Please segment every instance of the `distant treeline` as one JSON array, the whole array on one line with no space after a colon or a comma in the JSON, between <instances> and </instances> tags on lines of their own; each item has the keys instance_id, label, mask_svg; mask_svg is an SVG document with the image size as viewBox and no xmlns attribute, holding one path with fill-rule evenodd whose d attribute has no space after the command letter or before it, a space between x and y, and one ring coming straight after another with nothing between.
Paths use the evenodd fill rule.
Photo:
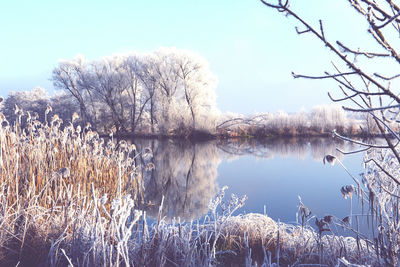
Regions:
<instances>
[{"instance_id":1,"label":"distant treeline","mask_svg":"<svg viewBox=\"0 0 400 267\"><path fill-rule=\"evenodd\" d=\"M316 106L309 113L304 110L291 114L283 112L259 114L251 116L228 113L223 114L216 108L216 79L211 72L205 59L191 52L172 48L163 48L152 53L142 54L133 53L110 56L98 60L88 61L81 56L68 60L61 61L58 66L54 68L52 78L55 87L61 91L51 96L42 88L38 87L28 91L11 93L0 105L1 110L10 123L25 116L49 123L52 117L56 114L66 123L71 121L72 116L76 112L75 121L84 127L90 124L91 128L102 134L156 136L232 137L241 136L267 137L272 136L310 136L329 135L334 129L342 135L368 135L378 133L375 124L368 116L356 117L337 106Z\"/></svg>"},{"instance_id":2,"label":"distant treeline","mask_svg":"<svg viewBox=\"0 0 400 267\"><path fill-rule=\"evenodd\" d=\"M266 113L248 116L236 114L225 114L223 119L217 126L217 131L221 137L241 137L245 136L252 137L264 137L285 136L289 137L300 136L326 136L331 135L333 131L345 136L362 136L377 135L379 131L371 116L363 114L362 116L344 111L341 107L333 105L321 105L313 107L311 112L307 112L303 109L296 113L289 114L282 111L275 113Z\"/></svg>"},{"instance_id":3,"label":"distant treeline","mask_svg":"<svg viewBox=\"0 0 400 267\"><path fill-rule=\"evenodd\" d=\"M187 136L200 133L206 136L233 137L262 137L285 136L326 136L331 134L333 130L342 135L349 136L360 136L377 135L379 131L370 116L359 116L345 111L340 107L332 105L326 106L315 106L309 113L304 110L290 114L284 112L268 113L246 116L240 114L213 112L210 116L211 123L206 127L207 115L202 113L202 128L197 128L187 124L189 120L183 120L183 114L174 122L172 118L168 121L177 128L168 127L165 120L158 118L155 127L144 127L143 121L133 132L130 128L119 129L118 134L155 136L159 135L170 136ZM84 127L88 122L83 121L78 102L65 92L57 93L51 96L43 88L37 87L30 91L16 92L10 93L6 99L0 105L0 110L10 122L16 121L19 116L24 117L30 116L42 122L50 123L51 119L55 114L65 122L70 122L74 113L79 114L78 123ZM103 134L108 134L114 130L114 135L118 123L114 124L111 120L105 119L96 122L92 128ZM174 129L169 132L163 132L167 129ZM182 107L182 114L186 108ZM179 112L178 106L175 112Z\"/></svg>"}]
</instances>

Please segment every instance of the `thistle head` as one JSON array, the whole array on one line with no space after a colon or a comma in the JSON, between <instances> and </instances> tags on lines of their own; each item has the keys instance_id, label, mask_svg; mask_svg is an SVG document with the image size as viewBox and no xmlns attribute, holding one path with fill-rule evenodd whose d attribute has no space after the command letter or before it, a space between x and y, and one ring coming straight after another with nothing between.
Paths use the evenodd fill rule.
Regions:
<instances>
[{"instance_id":1,"label":"thistle head","mask_svg":"<svg viewBox=\"0 0 400 267\"><path fill-rule=\"evenodd\" d=\"M335 163L337 158L334 156L330 155L326 155L323 159L323 163L325 164L326 162L332 165L332 167Z\"/></svg>"}]
</instances>

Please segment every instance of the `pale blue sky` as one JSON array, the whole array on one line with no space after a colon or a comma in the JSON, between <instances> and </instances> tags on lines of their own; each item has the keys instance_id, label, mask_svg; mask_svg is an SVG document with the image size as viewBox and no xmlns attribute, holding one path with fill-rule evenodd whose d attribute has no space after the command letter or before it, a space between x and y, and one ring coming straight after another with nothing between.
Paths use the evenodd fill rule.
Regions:
<instances>
[{"instance_id":1,"label":"pale blue sky","mask_svg":"<svg viewBox=\"0 0 400 267\"><path fill-rule=\"evenodd\" d=\"M217 90L219 108L223 111L230 111L244 113L285 110L291 112L299 110L303 106L309 109L316 104L331 103L326 95L327 90L335 87L332 83L293 79L290 74L292 70L309 74L321 74L324 69L329 68L330 53L316 40L308 36L297 36L294 29L294 21L264 6L257 0L173 0L169 1L153 0L116 0L112 1L74 0L63 1L45 0L15 0L2 2L0 12L0 95L6 96L10 90L29 90L36 86L41 86L51 91L53 87L50 80L52 68L57 65L59 59L69 59L79 54L91 59L127 51L151 51L163 46L172 46L195 51L207 59L214 74L218 77L219 83ZM317 23L319 18L327 16L326 27L327 36L341 34L351 42L357 43L364 38L351 31L349 25L361 23L351 17L356 13L348 6L347 1L311 0L292 1L294 8Z\"/></svg>"}]
</instances>

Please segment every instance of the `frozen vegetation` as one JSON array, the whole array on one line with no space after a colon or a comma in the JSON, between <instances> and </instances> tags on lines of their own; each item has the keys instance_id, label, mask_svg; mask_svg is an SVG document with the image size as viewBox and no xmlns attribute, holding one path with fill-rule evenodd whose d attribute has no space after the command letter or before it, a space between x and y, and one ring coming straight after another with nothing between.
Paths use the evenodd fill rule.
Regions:
<instances>
[{"instance_id":1,"label":"frozen vegetation","mask_svg":"<svg viewBox=\"0 0 400 267\"><path fill-rule=\"evenodd\" d=\"M168 192L153 208L145 209L144 199L166 184L151 184L144 182L161 168L174 172L181 179L215 175L215 168L207 161L197 161L195 156L212 157L218 153L193 146L191 155L182 155L178 146L173 145L168 149L159 151L157 143L150 149L143 145L136 146L123 141L116 144L112 139L105 141L89 128L83 128L76 124L77 114L73 114L72 122L62 127L60 118L53 114L44 125L30 116L22 117L22 109L16 109L17 120L9 123L1 113L0 144L0 211L0 263L7 266L26 265L64 266L69 264L75 266L184 266L259 265L317 263L332 265L339 262L369 264L384 263L388 256L397 263L396 221L393 216L393 199L390 194L380 191L378 186L391 182L368 167L365 186L345 191L367 197L364 187L373 192L377 192L372 203L372 198L366 199L375 215L388 228L380 229L378 242L367 239L368 235L357 233L355 237L334 236L331 226L351 227L345 222L330 215L320 219L314 217L300 201L299 208L299 225L292 225L276 222L267 216L259 214L236 215L232 213L245 203L245 197L224 198L224 188L211 201L195 203L186 211L191 214L207 213L203 220L195 221L164 217L163 209L186 202L184 198L171 199ZM210 185L199 180L186 187L186 194L196 194L197 190L215 192L212 188L213 178ZM167 156L161 156L156 159L153 155L168 150L174 156L187 158L185 165L179 166L172 165ZM390 239L381 231L390 231ZM384 250L391 254L373 253ZM367 154L372 158L381 159L373 154ZM212 164L218 164L218 157ZM49 107L44 115L49 115Z\"/></svg>"},{"instance_id":2,"label":"frozen vegetation","mask_svg":"<svg viewBox=\"0 0 400 267\"><path fill-rule=\"evenodd\" d=\"M217 125L217 131L223 136L231 137L242 136L269 137L284 136L288 137L301 136L330 136L333 130L339 133L347 136L364 135L370 135L379 132L366 124L365 118L361 117L343 110L340 106L334 105L320 105L315 107L309 112L303 109L296 113L289 114L282 111L275 113L270 113L258 114L250 116L245 116L238 114L227 113L222 115L223 118L221 123Z\"/></svg>"},{"instance_id":3,"label":"frozen vegetation","mask_svg":"<svg viewBox=\"0 0 400 267\"><path fill-rule=\"evenodd\" d=\"M247 116L228 112L223 114L214 106L215 94L211 89L204 95L195 95L202 98L203 104L194 109L195 113L193 118L184 98L173 99L170 107L166 107L162 97L153 100L153 109L148 100L139 113L134 121L129 122L132 118L134 107L129 103L123 103L124 93L119 93L118 107L131 110L132 113L122 112L120 118L116 121L110 110L101 99L97 99L96 108L89 109L91 101L87 98L83 103L89 106L84 109L93 110L94 118L87 110L86 120L81 117L83 111L76 99L70 95L69 91L58 92L51 97L45 89L38 87L28 91L16 92L8 95L0 109L9 121L14 121L17 117L14 111L16 105L25 112L22 116L27 116L28 112L42 122L46 121L45 110L48 105L53 108L50 114L56 114L65 122L70 122L74 112L80 115L76 122L82 125L89 125L101 134L109 134L129 136L181 136L208 137L217 136L225 138L244 137L256 137L260 138L280 136L284 137L331 136L333 130L345 136L366 136L379 135L379 130L372 120L370 115L358 115L354 113L345 111L338 105L322 105L316 106L309 112L303 109L298 112L289 114L283 111L275 113L266 113ZM392 129L397 129L396 123L391 123ZM172 107L174 111L165 111ZM152 108L155 114L150 116ZM169 118L165 117L170 112ZM97 94L93 91L93 97ZM213 99L207 99L210 95Z\"/></svg>"},{"instance_id":4,"label":"frozen vegetation","mask_svg":"<svg viewBox=\"0 0 400 267\"><path fill-rule=\"evenodd\" d=\"M205 59L192 52L170 48L163 48L154 52L145 54L130 53L105 57L99 60L87 61L82 55L70 60L61 61L53 71L53 80L55 87L63 90L74 99L84 123L90 122L97 129L107 132L113 127L117 133L137 133L171 135L181 135L188 134L188 131L210 131L215 128L215 117L218 112L216 108L216 97L215 93L216 79L211 72Z\"/></svg>"},{"instance_id":5,"label":"frozen vegetation","mask_svg":"<svg viewBox=\"0 0 400 267\"><path fill-rule=\"evenodd\" d=\"M384 75L368 71L378 58L398 68L400 57L389 36L399 36L399 6L393 1L348 1L369 25L368 31L378 46L377 52L366 52L348 47L340 42L331 43L326 37L322 20L314 27L292 10L289 2L260 0L267 6L295 19L305 29L295 28L299 34L312 34L338 57L342 64L333 64L333 72L324 72L324 76L310 76L293 73L294 78L334 79L338 84L342 97L330 96L334 102L349 102L353 104L343 109L362 115L351 116L338 107L316 107L311 112L260 114L250 117L220 113L215 106L215 79L203 58L190 52L165 48L151 53L116 55L88 62L82 56L60 62L53 72L53 84L64 91L51 97L42 88L10 94L5 100L1 99L0 130L0 265L5 266L216 266L281 266L398 266L400 262L400 195L399 106L400 100L396 85L398 74ZM141 135L188 136L202 133L230 137L240 136L309 135L331 134L359 146L364 155L364 171L359 179L351 174L338 155L324 155L324 163L341 165L355 183L341 187L342 197L359 199L365 209L361 215L351 214L343 219L331 214L319 219L299 200L297 225L289 225L260 214L233 215L235 211L245 204L246 197L225 199L223 187L210 202L199 198L189 204L186 197L202 191L211 196L217 192L214 182L219 159L214 150L192 146L192 151L182 151L175 143L158 144L156 140L149 146L115 141L115 135L134 134ZM344 137L363 134L380 134L385 140L383 145ZM252 152L253 147L236 140L226 151ZM174 205L184 207L180 218L166 216ZM336 234L337 226L352 231L353 236L346 237ZM359 216L367 218L369 229L358 228ZM369 60L369 67L359 66L359 57ZM168 178L173 175L186 183L174 183ZM205 217L197 221L190 220L205 212ZM98 132L109 136L108 141L100 138ZM179 164L169 161L169 157L179 158ZM173 193L184 190L178 184L185 184L185 194ZM155 196L155 191L163 191L164 197ZM197 160L200 156L211 161Z\"/></svg>"}]
</instances>

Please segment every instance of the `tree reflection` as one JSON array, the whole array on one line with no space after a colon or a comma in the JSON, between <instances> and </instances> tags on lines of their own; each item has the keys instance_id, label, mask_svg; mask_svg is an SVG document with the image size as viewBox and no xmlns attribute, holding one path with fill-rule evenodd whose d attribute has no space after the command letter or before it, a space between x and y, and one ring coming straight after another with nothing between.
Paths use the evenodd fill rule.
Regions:
<instances>
[{"instance_id":1,"label":"tree reflection","mask_svg":"<svg viewBox=\"0 0 400 267\"><path fill-rule=\"evenodd\" d=\"M277 155L281 157L295 157L301 159L311 158L322 162L323 157L328 154L343 157L335 148L346 150L352 149L344 143L330 138L293 138L287 139L249 140L238 139L232 140L216 140L205 142L197 142L176 140L143 139L133 140L141 156L137 158L143 166L149 166L142 171L144 194L140 200L142 206L150 217L156 218L164 196L162 215L169 219L179 217L183 220L190 220L202 217L207 211L209 201L214 197L218 190L217 178L218 174L217 169L223 158L227 160L244 155L251 155L259 158L270 159Z\"/></svg>"},{"instance_id":2,"label":"tree reflection","mask_svg":"<svg viewBox=\"0 0 400 267\"><path fill-rule=\"evenodd\" d=\"M313 160L322 161L325 155L329 154L337 156L337 157L342 159L343 155L337 151L337 148L344 150L350 150L354 148L348 146L350 145L342 141L331 138L317 138L274 138L261 140L257 139L234 139L222 140L217 144L221 151L224 151L224 158L234 158L241 155L251 155L260 158L269 159L275 156L286 157L294 157L305 160L309 154Z\"/></svg>"},{"instance_id":3,"label":"tree reflection","mask_svg":"<svg viewBox=\"0 0 400 267\"><path fill-rule=\"evenodd\" d=\"M195 219L200 217L207 212L209 200L214 197L218 190L218 186L216 182L217 174L217 168L221 161L220 154L217 147L214 142L198 143L188 141L166 140L139 140L135 142L139 150L143 152L145 148L150 148L152 152L152 157L142 157L144 166L150 162L154 162L155 168L151 170L143 170L143 178L145 191L144 198L144 204L148 214L152 217L156 217L164 195L163 210L162 215L168 218L179 217L185 220Z\"/></svg>"}]
</instances>

